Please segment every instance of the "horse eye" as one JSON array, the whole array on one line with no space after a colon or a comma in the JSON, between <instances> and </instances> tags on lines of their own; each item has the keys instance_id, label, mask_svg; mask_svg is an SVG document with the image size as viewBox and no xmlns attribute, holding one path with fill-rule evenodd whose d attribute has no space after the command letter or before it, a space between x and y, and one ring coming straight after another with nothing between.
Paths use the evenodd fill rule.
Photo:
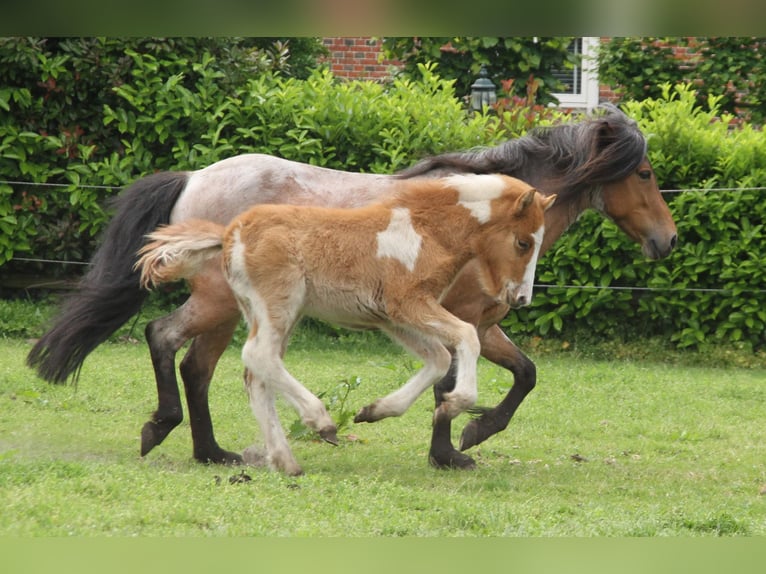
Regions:
<instances>
[{"instance_id":1,"label":"horse eye","mask_svg":"<svg viewBox=\"0 0 766 574\"><path fill-rule=\"evenodd\" d=\"M517 244L518 248L522 251L527 251L530 247L530 243L526 241L521 239L517 239Z\"/></svg>"},{"instance_id":2,"label":"horse eye","mask_svg":"<svg viewBox=\"0 0 766 574\"><path fill-rule=\"evenodd\" d=\"M638 176L643 180L647 180L651 178L651 170L645 169L638 171Z\"/></svg>"}]
</instances>

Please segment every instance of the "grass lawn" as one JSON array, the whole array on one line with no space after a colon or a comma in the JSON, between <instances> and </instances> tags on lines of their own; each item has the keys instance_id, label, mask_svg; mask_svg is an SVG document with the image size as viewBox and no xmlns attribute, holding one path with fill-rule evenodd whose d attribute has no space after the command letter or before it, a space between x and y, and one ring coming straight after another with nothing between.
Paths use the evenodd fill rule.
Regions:
<instances>
[{"instance_id":1,"label":"grass lawn","mask_svg":"<svg viewBox=\"0 0 766 574\"><path fill-rule=\"evenodd\" d=\"M766 534L766 369L762 361L740 367L736 356L719 368L714 360L669 354L653 359L649 351L624 353L618 347L595 353L528 348L538 367L538 384L506 431L470 451L479 464L475 471L438 471L427 466L432 398L424 395L404 416L371 424L352 424L342 430L338 448L309 438L293 438L293 449L306 474L295 479L259 468L204 465L192 461L189 427L186 421L146 458L139 457L140 428L155 407L156 395L147 349L143 343L107 343L98 348L86 361L78 386L48 386L23 365L30 343L13 338L0 341L0 536L293 536L297 537L500 536L737 536ZM353 411L396 388L417 365L403 352L372 334L334 338L300 331L287 356L288 368L314 392L325 391L325 402L339 396L345 382L361 380L342 406L337 401L330 412ZM211 406L217 437L222 447L240 451L258 439L258 431L242 386L238 347L225 352L211 388ZM512 384L511 374L482 360L479 370L480 404L496 404ZM288 428L296 419L294 412L282 404L282 420ZM454 425L455 440L467 418ZM243 471L252 480L236 481Z\"/></svg>"}]
</instances>

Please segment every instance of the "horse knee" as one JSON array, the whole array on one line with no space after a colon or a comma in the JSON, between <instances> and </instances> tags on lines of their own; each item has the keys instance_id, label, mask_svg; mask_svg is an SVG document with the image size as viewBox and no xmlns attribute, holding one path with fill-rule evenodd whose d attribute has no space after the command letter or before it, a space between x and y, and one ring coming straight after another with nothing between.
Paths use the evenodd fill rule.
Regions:
<instances>
[{"instance_id":1,"label":"horse knee","mask_svg":"<svg viewBox=\"0 0 766 574\"><path fill-rule=\"evenodd\" d=\"M514 375L514 383L520 387L524 392L526 394L532 391L536 385L536 366L533 361L525 356L522 356L522 360L511 369Z\"/></svg>"},{"instance_id":2,"label":"horse knee","mask_svg":"<svg viewBox=\"0 0 766 574\"><path fill-rule=\"evenodd\" d=\"M210 370L205 368L192 354L188 353L182 360L179 365L179 370L182 378L185 383L192 381L209 380L211 375Z\"/></svg>"},{"instance_id":3,"label":"horse knee","mask_svg":"<svg viewBox=\"0 0 766 574\"><path fill-rule=\"evenodd\" d=\"M254 338L249 338L243 346L241 353L241 358L247 370L248 368L252 373L258 372L258 365L262 364L264 368L268 368L268 361L263 361L262 358L264 351Z\"/></svg>"},{"instance_id":4,"label":"horse knee","mask_svg":"<svg viewBox=\"0 0 766 574\"><path fill-rule=\"evenodd\" d=\"M144 335L151 353L154 357L167 354L175 354L189 338L185 334L174 327L174 313L151 321L147 325L144 331Z\"/></svg>"},{"instance_id":5,"label":"horse knee","mask_svg":"<svg viewBox=\"0 0 766 574\"><path fill-rule=\"evenodd\" d=\"M159 319L155 319L157 320L150 321L146 326L144 330L144 336L146 341L150 348L153 349L157 345L159 337Z\"/></svg>"}]
</instances>

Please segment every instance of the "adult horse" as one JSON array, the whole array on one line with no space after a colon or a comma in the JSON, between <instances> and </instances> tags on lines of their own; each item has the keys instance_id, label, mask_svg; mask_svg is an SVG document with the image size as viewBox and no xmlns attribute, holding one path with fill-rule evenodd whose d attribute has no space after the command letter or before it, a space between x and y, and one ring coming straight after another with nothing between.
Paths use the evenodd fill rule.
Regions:
<instances>
[{"instance_id":1,"label":"adult horse","mask_svg":"<svg viewBox=\"0 0 766 574\"><path fill-rule=\"evenodd\" d=\"M394 196L357 209L283 205L256 205L225 226L204 220L188 220L159 228L148 237L152 240L140 252L141 284L147 287L194 276L212 259L223 257L222 271L250 328L241 356L246 367L245 385L266 444L266 460L270 467L294 476L303 472L292 453L274 405L275 393L281 393L298 411L304 423L329 442L337 445L336 426L322 402L288 372L282 360L294 325L306 315L354 328L379 329L423 360L423 367L396 391L361 409L356 419L369 422L403 414L420 394L448 373L453 348L457 383L433 417L452 419L476 403L476 364L481 349L475 327L455 317L440 305L441 297L469 259L479 268L483 293L504 305L519 307L531 302L535 268L544 233L544 213L552 204L556 196L542 197L534 188L515 178L501 175L465 174L436 179L400 180Z\"/></svg>"},{"instance_id":2,"label":"adult horse","mask_svg":"<svg viewBox=\"0 0 766 574\"><path fill-rule=\"evenodd\" d=\"M65 301L54 323L29 352L28 361L47 381L62 382L78 372L88 354L139 310L146 296L133 266L146 234L161 224L199 217L225 223L252 205L264 203L350 207L364 205L391 193L399 178L434 177L450 173L502 173L522 179L547 194L557 194L556 204L547 212L543 252L589 207L615 222L653 260L668 255L677 242L675 223L659 191L646 151L646 140L634 122L614 106L607 106L581 121L538 129L495 147L431 157L396 175L357 174L321 168L263 155L239 155L194 172L162 172L140 179L124 190L114 203L115 213L79 289ZM185 342L194 339L180 365L188 407L195 459L223 463L241 461L240 455L221 448L215 440L208 402L208 390L216 363L230 340L239 318L238 307L216 264L189 280L191 295L185 303L170 314L148 324L146 332L158 390L158 408L142 429L141 454L146 455L182 421L182 408L175 368L175 355ZM515 380L507 396L494 408L467 423L459 446L464 451L506 427L519 405L536 384L536 366L508 338L497 324L510 309L483 295L474 269L468 264L442 302L454 315L478 327L482 356L512 371ZM470 468L475 461L452 446L449 422L434 425L429 459L434 466ZM455 381L450 375L436 386L436 406Z\"/></svg>"}]
</instances>

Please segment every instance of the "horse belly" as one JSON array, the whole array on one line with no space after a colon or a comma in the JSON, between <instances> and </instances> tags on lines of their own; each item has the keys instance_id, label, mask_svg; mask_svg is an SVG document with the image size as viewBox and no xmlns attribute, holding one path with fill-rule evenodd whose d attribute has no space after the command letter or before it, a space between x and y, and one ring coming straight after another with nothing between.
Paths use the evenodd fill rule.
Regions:
<instances>
[{"instance_id":1,"label":"horse belly","mask_svg":"<svg viewBox=\"0 0 766 574\"><path fill-rule=\"evenodd\" d=\"M361 291L345 290L336 286L324 288L311 285L308 290L304 310L305 315L334 324L353 329L370 329L388 321L385 308L380 299L373 294Z\"/></svg>"}]
</instances>

